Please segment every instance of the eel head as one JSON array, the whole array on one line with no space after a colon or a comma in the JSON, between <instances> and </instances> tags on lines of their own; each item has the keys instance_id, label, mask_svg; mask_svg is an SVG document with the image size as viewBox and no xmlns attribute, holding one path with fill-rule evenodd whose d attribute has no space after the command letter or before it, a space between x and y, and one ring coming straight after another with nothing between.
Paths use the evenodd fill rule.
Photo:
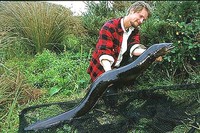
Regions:
<instances>
[{"instance_id":1,"label":"eel head","mask_svg":"<svg viewBox=\"0 0 200 133\"><path fill-rule=\"evenodd\" d=\"M171 45L173 44L171 43L158 43L160 44L156 44L150 47L153 47L149 49L152 49L151 55L152 53L154 57L157 57L162 56L166 54L173 48L175 47Z\"/></svg>"}]
</instances>

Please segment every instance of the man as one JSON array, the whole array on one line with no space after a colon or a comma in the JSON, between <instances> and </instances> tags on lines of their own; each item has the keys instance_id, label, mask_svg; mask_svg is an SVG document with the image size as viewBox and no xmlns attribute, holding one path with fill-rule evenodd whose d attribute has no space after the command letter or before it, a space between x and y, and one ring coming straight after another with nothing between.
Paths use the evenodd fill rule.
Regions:
<instances>
[{"instance_id":1,"label":"man","mask_svg":"<svg viewBox=\"0 0 200 133\"><path fill-rule=\"evenodd\" d=\"M129 59L139 56L146 50L146 47L140 43L139 26L148 19L151 15L151 10L150 5L142 1L138 1L133 4L130 7L127 12L126 16L110 20L104 24L99 33L99 36L98 41L96 45L96 48L93 53L92 56L89 67L87 71L90 75L92 83L93 82L94 82L96 78L106 71L108 71L119 67L127 64ZM159 57L156 61L161 61L163 57Z\"/></svg>"},{"instance_id":2,"label":"man","mask_svg":"<svg viewBox=\"0 0 200 133\"><path fill-rule=\"evenodd\" d=\"M112 70L114 68L120 67L123 63L122 59L126 57L123 56L129 55L129 57L135 56L139 56L140 55L146 50L144 45L140 44L139 27L151 14L151 10L150 5L146 3L141 1L138 1L131 5L129 9L126 16L111 20L105 23L101 29L99 33L99 39L97 43L96 48L92 54L92 58L90 62L90 65L87 71L90 75L92 83L98 76L99 76L106 71ZM156 61L161 61L163 57L159 57Z\"/></svg>"}]
</instances>

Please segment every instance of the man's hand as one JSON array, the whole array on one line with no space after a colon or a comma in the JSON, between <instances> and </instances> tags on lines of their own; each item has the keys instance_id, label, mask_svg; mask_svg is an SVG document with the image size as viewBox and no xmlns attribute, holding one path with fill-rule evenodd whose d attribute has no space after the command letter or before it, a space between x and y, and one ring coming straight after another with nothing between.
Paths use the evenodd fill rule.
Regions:
<instances>
[{"instance_id":1,"label":"man's hand","mask_svg":"<svg viewBox=\"0 0 200 133\"><path fill-rule=\"evenodd\" d=\"M105 71L107 71L111 70L111 65L109 60L103 59L101 62L102 65Z\"/></svg>"},{"instance_id":2,"label":"man's hand","mask_svg":"<svg viewBox=\"0 0 200 133\"><path fill-rule=\"evenodd\" d=\"M157 57L155 61L157 62L161 62L163 60L162 56L158 56L160 57Z\"/></svg>"}]
</instances>

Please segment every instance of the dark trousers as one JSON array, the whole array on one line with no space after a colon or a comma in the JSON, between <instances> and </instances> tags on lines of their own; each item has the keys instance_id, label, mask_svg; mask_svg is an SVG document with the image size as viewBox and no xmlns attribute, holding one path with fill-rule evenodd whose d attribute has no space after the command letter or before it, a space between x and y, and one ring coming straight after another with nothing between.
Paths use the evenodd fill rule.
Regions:
<instances>
[{"instance_id":1,"label":"dark trousers","mask_svg":"<svg viewBox=\"0 0 200 133\"><path fill-rule=\"evenodd\" d=\"M109 86L108 87L106 91L103 95L102 99L103 99L105 104L107 105L105 106L115 107L117 106L118 98L117 94L119 90L123 88L123 86L128 85L132 85L135 83L132 81L128 82L126 82L113 84ZM123 58L122 62L120 63L120 67L122 67L129 64L134 61L137 57L130 58L130 57L128 58Z\"/></svg>"},{"instance_id":2,"label":"dark trousers","mask_svg":"<svg viewBox=\"0 0 200 133\"><path fill-rule=\"evenodd\" d=\"M117 87L117 86L113 84L109 86L109 88L108 86L106 91L103 95L102 98L104 102L107 107L115 108L117 105L118 99L118 95L117 97L118 93L117 95L119 87Z\"/></svg>"}]
</instances>

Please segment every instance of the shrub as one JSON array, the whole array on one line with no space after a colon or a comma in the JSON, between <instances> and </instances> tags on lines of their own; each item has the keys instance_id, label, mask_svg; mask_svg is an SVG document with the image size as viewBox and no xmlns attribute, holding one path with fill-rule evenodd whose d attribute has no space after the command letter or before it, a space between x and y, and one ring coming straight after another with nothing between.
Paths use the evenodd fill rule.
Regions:
<instances>
[{"instance_id":1,"label":"shrub","mask_svg":"<svg viewBox=\"0 0 200 133\"><path fill-rule=\"evenodd\" d=\"M88 10L87 12L83 14L83 24L86 29L88 33L87 40L85 42L89 43L88 45L92 46L90 47L95 47L98 38L98 34L100 29L106 21L107 21L111 18L115 16L114 11L111 7L111 2L107 1L99 1L99 3L97 3L93 1L87 1L89 2L85 2L86 6Z\"/></svg>"},{"instance_id":2,"label":"shrub","mask_svg":"<svg viewBox=\"0 0 200 133\"><path fill-rule=\"evenodd\" d=\"M175 47L173 50L164 57L164 62L158 67L156 71L160 69L165 69L169 75L176 76L183 78L187 78L193 67L198 66L199 58L198 60L200 45L198 37L200 26L199 16L199 12L195 12L199 10L199 5L197 1L179 1L167 2L161 1L159 2L154 2L155 7L153 16L145 23L140 27L142 27L141 36L142 43L148 46L157 43L168 42L172 42Z\"/></svg>"}]
</instances>

